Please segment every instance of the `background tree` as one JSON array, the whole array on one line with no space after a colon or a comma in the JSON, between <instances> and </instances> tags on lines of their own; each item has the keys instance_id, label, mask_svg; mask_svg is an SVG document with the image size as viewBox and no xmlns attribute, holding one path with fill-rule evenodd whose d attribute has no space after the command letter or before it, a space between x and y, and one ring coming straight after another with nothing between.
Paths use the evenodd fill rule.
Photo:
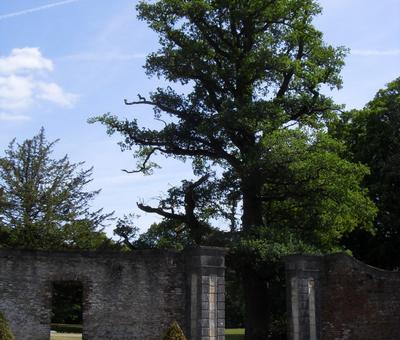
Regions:
<instances>
[{"instance_id":1,"label":"background tree","mask_svg":"<svg viewBox=\"0 0 400 340\"><path fill-rule=\"evenodd\" d=\"M81 284L79 284L75 281L65 281L61 282L55 282L52 286L52 297L51 302L52 306L51 324L69 324L82 325L83 321L82 317L83 311L82 307L83 303L83 289Z\"/></svg>"},{"instance_id":2,"label":"background tree","mask_svg":"<svg viewBox=\"0 0 400 340\"><path fill-rule=\"evenodd\" d=\"M230 229L231 245L236 255L236 267L243 283L246 317L246 339L266 339L272 337L270 329L273 293L270 283L276 279L276 269L271 264L284 253L308 249L327 251L336 248L343 233L354 228L358 219L367 225L375 210L358 185L366 169L341 159L337 155L339 145L323 133L324 120L334 113L335 107L329 98L320 93L321 86L340 87L341 81L339 74L345 53L344 49L326 45L322 40L322 34L313 27L312 20L321 10L314 0L284 0L210 1L161 0L152 3L142 2L138 5L139 18L147 21L150 27L159 34L160 50L148 56L145 68L149 75L156 75L187 86L187 94L179 94L170 87L156 90L147 98L140 96L138 101L125 103L129 105L150 105L154 107L155 121L160 125L151 129L139 127L136 120L120 120L111 114L91 119L104 123L110 133L119 132L124 138L121 144L123 150L133 149L139 160L137 171L150 172L153 167L152 156L158 154L182 160L190 159L201 186L194 186L190 210L185 200L188 186L183 187L174 203L181 206L165 206L162 200L158 207L141 206L142 210L158 213L166 218L181 219L198 245L207 242L206 232L214 217L236 219ZM213 207L204 216L201 196L194 193L201 188L213 198ZM306 217L305 222L297 227L298 220L293 217ZM179 208L181 213L168 215L171 211ZM310 211L306 210L313 204L317 205ZM278 217L284 216L284 222L280 223ZM300 149L299 155L290 151Z\"/></svg>"},{"instance_id":3,"label":"background tree","mask_svg":"<svg viewBox=\"0 0 400 340\"><path fill-rule=\"evenodd\" d=\"M399 252L400 242L400 181L399 177L400 169L400 78L398 78L377 93L374 99L368 103L364 109L346 112L332 125L330 130L332 135L343 140L348 147L344 155L352 161L362 163L370 167L370 173L362 183L368 189L370 198L374 201L378 209L378 213L374 223L376 232L372 234L361 230L356 230L348 235L344 244L360 259L368 263L382 268L393 269L399 268L400 258Z\"/></svg>"},{"instance_id":4,"label":"background tree","mask_svg":"<svg viewBox=\"0 0 400 340\"><path fill-rule=\"evenodd\" d=\"M181 224L173 220L166 219L158 223L154 223L149 227L147 231L139 235L138 239L136 240L136 244L137 248L146 249L150 248L173 249L180 251L184 249L193 245L193 240L187 232L187 231L183 229Z\"/></svg>"},{"instance_id":5,"label":"background tree","mask_svg":"<svg viewBox=\"0 0 400 340\"><path fill-rule=\"evenodd\" d=\"M5 151L5 156L0 158L0 191L1 195L0 220L0 241L2 247L18 247L36 249L50 249L79 248L92 249L108 244L109 240L102 231L103 225L112 214L105 214L100 210L90 211L90 203L100 191L85 191L85 186L91 181L92 169L82 169L83 163L71 163L66 156L58 160L52 159L51 154L57 141L47 142L43 127L39 134L18 144L14 139Z\"/></svg>"}]
</instances>

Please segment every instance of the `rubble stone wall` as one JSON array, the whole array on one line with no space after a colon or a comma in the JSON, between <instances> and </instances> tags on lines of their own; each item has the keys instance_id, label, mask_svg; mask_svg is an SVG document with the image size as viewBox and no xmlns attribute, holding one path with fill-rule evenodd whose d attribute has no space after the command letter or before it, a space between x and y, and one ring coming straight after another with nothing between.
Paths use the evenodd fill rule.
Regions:
<instances>
[{"instance_id":1,"label":"rubble stone wall","mask_svg":"<svg viewBox=\"0 0 400 340\"><path fill-rule=\"evenodd\" d=\"M295 255L286 257L287 292L289 335L289 340L400 340L400 272L394 272L382 270L369 266L343 253L322 256Z\"/></svg>"},{"instance_id":2,"label":"rubble stone wall","mask_svg":"<svg viewBox=\"0 0 400 340\"><path fill-rule=\"evenodd\" d=\"M197 248L183 253L156 250L129 252L55 252L12 250L0 250L0 310L5 316L18 340L45 340L50 338L52 283L66 281L75 281L83 286L83 340L131 340L136 339L159 340L174 320L178 321L190 340L220 340L225 338L218 333L224 325L223 312L223 305L217 302L224 299L224 250L216 248Z\"/></svg>"}]
</instances>

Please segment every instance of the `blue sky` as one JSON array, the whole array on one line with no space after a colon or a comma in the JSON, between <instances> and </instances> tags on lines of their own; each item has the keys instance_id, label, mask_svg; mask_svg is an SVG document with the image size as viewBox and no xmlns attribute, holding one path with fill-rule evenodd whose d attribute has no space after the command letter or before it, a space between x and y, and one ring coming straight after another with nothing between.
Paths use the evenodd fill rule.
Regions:
<instances>
[{"instance_id":1,"label":"blue sky","mask_svg":"<svg viewBox=\"0 0 400 340\"><path fill-rule=\"evenodd\" d=\"M85 123L89 117L110 111L123 117L138 117L140 122L146 125L152 124L151 111L123 106L123 98L134 99L139 92L145 94L161 84L159 80L147 78L142 67L146 54L157 49L157 37L144 23L137 20L135 10L136 1L130 0L107 1L89 0L0 0L0 155L14 137L21 141L38 133L41 126L45 127L48 140L61 139L56 148L55 156L59 157L67 153L73 161L86 161L87 166L94 166L94 178L91 188L103 188L93 207L104 207L106 211L116 211L117 216L136 211L136 201L142 199L149 204L171 185L190 175L189 166L169 160L162 162L162 169L156 171L154 175L145 177L139 174L127 175L120 170L133 168L134 161L129 153L121 153L117 144L118 137L111 138L106 135L104 127ZM324 13L315 20L316 26L323 31L325 42L336 46L342 45L352 49L342 74L344 82L343 90L330 93L334 99L348 108L361 108L373 97L377 90L400 75L400 0L320 0ZM156 217L142 214L138 224L144 229Z\"/></svg>"}]
</instances>

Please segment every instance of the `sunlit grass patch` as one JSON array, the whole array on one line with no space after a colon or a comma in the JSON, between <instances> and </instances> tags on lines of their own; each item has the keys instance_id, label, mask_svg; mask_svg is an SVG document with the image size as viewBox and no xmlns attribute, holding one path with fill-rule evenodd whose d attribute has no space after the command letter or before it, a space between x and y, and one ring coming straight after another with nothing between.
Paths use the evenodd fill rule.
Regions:
<instances>
[{"instance_id":1,"label":"sunlit grass patch","mask_svg":"<svg viewBox=\"0 0 400 340\"><path fill-rule=\"evenodd\" d=\"M82 339L82 335L81 334L77 334L59 333L52 333L51 336L51 340L80 340Z\"/></svg>"},{"instance_id":2,"label":"sunlit grass patch","mask_svg":"<svg viewBox=\"0 0 400 340\"><path fill-rule=\"evenodd\" d=\"M225 335L226 335L225 339L228 340L242 340L244 339L245 329L225 329Z\"/></svg>"}]
</instances>

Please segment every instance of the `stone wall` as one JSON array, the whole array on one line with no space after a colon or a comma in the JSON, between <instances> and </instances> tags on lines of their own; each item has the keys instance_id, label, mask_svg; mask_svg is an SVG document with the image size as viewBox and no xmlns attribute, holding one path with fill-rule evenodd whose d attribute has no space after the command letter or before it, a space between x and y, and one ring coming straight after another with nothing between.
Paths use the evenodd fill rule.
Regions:
<instances>
[{"instance_id":1,"label":"stone wall","mask_svg":"<svg viewBox=\"0 0 400 340\"><path fill-rule=\"evenodd\" d=\"M83 285L83 340L90 340L160 340L172 321L177 320L191 340L220 340L224 338L220 331L224 324L223 316L224 282L224 250L214 248L199 248L181 253L170 251L142 251L121 253L73 252L56 252L0 250L0 309L9 322L17 340L49 340L50 329L52 282L69 281L77 281Z\"/></svg>"},{"instance_id":2,"label":"stone wall","mask_svg":"<svg viewBox=\"0 0 400 340\"><path fill-rule=\"evenodd\" d=\"M189 251L187 254L187 274L188 286L190 286L190 297L188 309L190 312L190 319L188 333L191 339L218 340L225 339L224 333L225 327L225 289L224 266L224 257L221 256L220 250L214 248L209 248L207 252L201 254L197 251Z\"/></svg>"},{"instance_id":3,"label":"stone wall","mask_svg":"<svg viewBox=\"0 0 400 340\"><path fill-rule=\"evenodd\" d=\"M289 340L400 340L400 272L390 272L371 267L345 254L333 254L321 257L302 255L295 255L286 257L287 294L289 329Z\"/></svg>"}]
</instances>

